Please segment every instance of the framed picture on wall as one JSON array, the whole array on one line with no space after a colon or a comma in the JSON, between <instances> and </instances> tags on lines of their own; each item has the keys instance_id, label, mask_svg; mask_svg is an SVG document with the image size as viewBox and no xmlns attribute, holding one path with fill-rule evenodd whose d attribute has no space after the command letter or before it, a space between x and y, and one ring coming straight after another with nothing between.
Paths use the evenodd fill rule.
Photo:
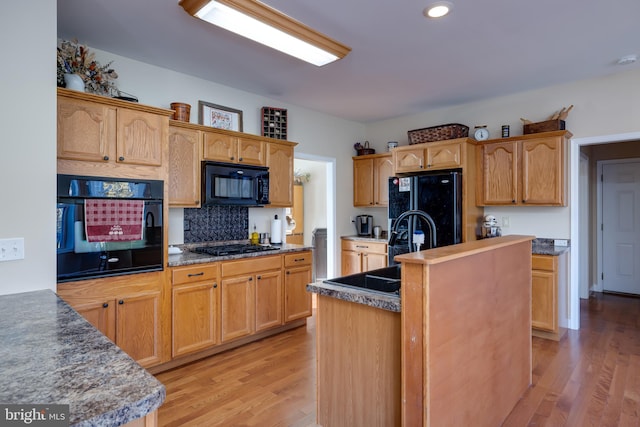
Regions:
<instances>
[{"instance_id":1,"label":"framed picture on wall","mask_svg":"<svg viewBox=\"0 0 640 427\"><path fill-rule=\"evenodd\" d=\"M199 124L216 128L243 132L243 111L203 101L198 101L199 111Z\"/></svg>"}]
</instances>

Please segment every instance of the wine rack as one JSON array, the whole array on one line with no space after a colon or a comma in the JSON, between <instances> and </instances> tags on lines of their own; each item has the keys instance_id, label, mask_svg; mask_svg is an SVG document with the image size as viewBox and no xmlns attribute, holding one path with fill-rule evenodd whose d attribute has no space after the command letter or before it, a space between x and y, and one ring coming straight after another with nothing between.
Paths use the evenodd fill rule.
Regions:
<instances>
[{"instance_id":1,"label":"wine rack","mask_svg":"<svg viewBox=\"0 0 640 427\"><path fill-rule=\"evenodd\" d=\"M287 140L287 125L288 119L287 110L285 109L270 107L262 107L261 111L262 123L262 136L278 139Z\"/></svg>"}]
</instances>

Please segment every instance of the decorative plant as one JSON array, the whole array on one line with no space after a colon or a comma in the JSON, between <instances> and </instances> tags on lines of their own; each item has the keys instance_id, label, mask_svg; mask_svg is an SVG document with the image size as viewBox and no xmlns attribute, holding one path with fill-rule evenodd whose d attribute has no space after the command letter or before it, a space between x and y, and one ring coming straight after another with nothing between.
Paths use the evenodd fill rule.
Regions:
<instances>
[{"instance_id":1,"label":"decorative plant","mask_svg":"<svg viewBox=\"0 0 640 427\"><path fill-rule=\"evenodd\" d=\"M303 172L299 170L295 170L294 173L294 183L298 184L302 184L305 182L309 183L311 174L308 172Z\"/></svg>"},{"instance_id":2,"label":"decorative plant","mask_svg":"<svg viewBox=\"0 0 640 427\"><path fill-rule=\"evenodd\" d=\"M114 80L118 77L117 73L110 67L111 61L104 66L95 60L95 54L89 50L86 46L79 44L75 39L71 41L62 40L57 48L57 80L58 86L64 86L64 74L69 73L73 73L79 75L84 81L86 90L93 93L110 96L112 92L117 90Z\"/></svg>"}]
</instances>

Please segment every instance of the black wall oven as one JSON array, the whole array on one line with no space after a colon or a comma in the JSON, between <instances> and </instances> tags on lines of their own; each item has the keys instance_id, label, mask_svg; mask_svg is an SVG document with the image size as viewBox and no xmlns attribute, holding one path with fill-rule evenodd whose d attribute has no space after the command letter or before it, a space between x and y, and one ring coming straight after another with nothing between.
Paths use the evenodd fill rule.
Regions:
<instances>
[{"instance_id":1,"label":"black wall oven","mask_svg":"<svg viewBox=\"0 0 640 427\"><path fill-rule=\"evenodd\" d=\"M133 273L163 270L163 181L155 180L78 176L58 174L57 179L57 282L62 282Z\"/></svg>"}]
</instances>

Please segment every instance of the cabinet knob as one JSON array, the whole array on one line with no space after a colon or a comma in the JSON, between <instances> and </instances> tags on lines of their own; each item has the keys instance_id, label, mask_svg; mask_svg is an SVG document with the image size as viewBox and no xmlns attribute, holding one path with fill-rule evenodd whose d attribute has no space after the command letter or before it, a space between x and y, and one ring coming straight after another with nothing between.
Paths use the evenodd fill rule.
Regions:
<instances>
[{"instance_id":1,"label":"cabinet knob","mask_svg":"<svg viewBox=\"0 0 640 427\"><path fill-rule=\"evenodd\" d=\"M218 287L217 283L214 283L213 286L214 289Z\"/></svg>"},{"instance_id":2,"label":"cabinet knob","mask_svg":"<svg viewBox=\"0 0 640 427\"><path fill-rule=\"evenodd\" d=\"M195 204L199 204L200 203L199 200L195 200L194 202Z\"/></svg>"},{"instance_id":3,"label":"cabinet knob","mask_svg":"<svg viewBox=\"0 0 640 427\"><path fill-rule=\"evenodd\" d=\"M526 200L524 199L523 198L522 203L526 203Z\"/></svg>"},{"instance_id":4,"label":"cabinet knob","mask_svg":"<svg viewBox=\"0 0 640 427\"><path fill-rule=\"evenodd\" d=\"M286 274L289 275L292 273L290 271L286 271Z\"/></svg>"},{"instance_id":5,"label":"cabinet knob","mask_svg":"<svg viewBox=\"0 0 640 427\"><path fill-rule=\"evenodd\" d=\"M124 299L123 301L122 299L118 301L118 304L123 305L124 303Z\"/></svg>"},{"instance_id":6,"label":"cabinet knob","mask_svg":"<svg viewBox=\"0 0 640 427\"><path fill-rule=\"evenodd\" d=\"M241 157L240 156L238 160L240 161L243 161L243 158Z\"/></svg>"},{"instance_id":7,"label":"cabinet knob","mask_svg":"<svg viewBox=\"0 0 640 427\"><path fill-rule=\"evenodd\" d=\"M104 307L102 308L106 308L110 305L109 304L105 302L102 306Z\"/></svg>"},{"instance_id":8,"label":"cabinet knob","mask_svg":"<svg viewBox=\"0 0 640 427\"><path fill-rule=\"evenodd\" d=\"M259 276L258 274L257 279L260 280L261 278L260 274Z\"/></svg>"},{"instance_id":9,"label":"cabinet knob","mask_svg":"<svg viewBox=\"0 0 640 427\"><path fill-rule=\"evenodd\" d=\"M108 161L109 160L109 156L105 155L103 158L104 161Z\"/></svg>"},{"instance_id":10,"label":"cabinet knob","mask_svg":"<svg viewBox=\"0 0 640 427\"><path fill-rule=\"evenodd\" d=\"M429 168L433 166L431 164L427 164L428 169Z\"/></svg>"},{"instance_id":11,"label":"cabinet knob","mask_svg":"<svg viewBox=\"0 0 640 427\"><path fill-rule=\"evenodd\" d=\"M515 199L511 201L513 202L511 203L514 203L515 205L516 201Z\"/></svg>"},{"instance_id":12,"label":"cabinet knob","mask_svg":"<svg viewBox=\"0 0 640 427\"><path fill-rule=\"evenodd\" d=\"M230 160L234 160L234 156L232 156L231 155Z\"/></svg>"},{"instance_id":13,"label":"cabinet knob","mask_svg":"<svg viewBox=\"0 0 640 427\"><path fill-rule=\"evenodd\" d=\"M124 161L126 159L122 156L121 156L117 159L120 161Z\"/></svg>"},{"instance_id":14,"label":"cabinet knob","mask_svg":"<svg viewBox=\"0 0 640 427\"><path fill-rule=\"evenodd\" d=\"M253 277L249 277L248 281L253 281Z\"/></svg>"}]
</instances>

